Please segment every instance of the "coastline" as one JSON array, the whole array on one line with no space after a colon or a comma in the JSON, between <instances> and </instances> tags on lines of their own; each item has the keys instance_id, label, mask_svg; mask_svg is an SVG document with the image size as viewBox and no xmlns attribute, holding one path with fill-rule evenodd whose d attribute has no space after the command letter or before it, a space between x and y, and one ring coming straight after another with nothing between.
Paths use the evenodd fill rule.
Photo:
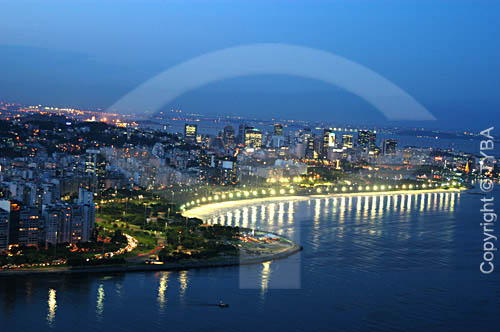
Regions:
<instances>
[{"instance_id":1,"label":"coastline","mask_svg":"<svg viewBox=\"0 0 500 332\"><path fill-rule=\"evenodd\" d=\"M257 198L245 199L229 201L213 203L203 205L181 212L184 217L204 219L213 212L213 209L232 208L249 205L263 204L267 202L284 201L302 201L316 198L339 197L368 196L381 196L390 195L413 194L442 193L454 192L458 193L466 191L466 189L459 189L455 188L443 189L440 188L436 189L403 190L368 192L344 193L317 194L285 196L277 196Z\"/></svg>"},{"instance_id":2,"label":"coastline","mask_svg":"<svg viewBox=\"0 0 500 332\"><path fill-rule=\"evenodd\" d=\"M5 277L23 276L44 275L88 274L91 273L114 273L137 272L172 271L207 268L226 267L234 266L256 264L276 260L283 259L301 251L303 248L294 242L292 247L284 251L274 254L263 256L255 256L243 258L239 257L221 258L211 260L179 262L175 263L166 263L158 265L149 264L114 266L91 267L81 268L59 267L32 269L6 270L0 272L0 278Z\"/></svg>"},{"instance_id":3,"label":"coastline","mask_svg":"<svg viewBox=\"0 0 500 332\"><path fill-rule=\"evenodd\" d=\"M292 246L286 250L273 254L262 256L219 258L205 260L158 264L133 264L75 268L69 267L54 267L31 269L7 270L0 270L0 277L43 275L86 274L93 273L112 273L165 271L223 267L254 264L275 260L283 259L301 251L302 247L299 244L292 242ZM373 192L359 193L341 193L286 196L279 196L247 199L213 203L197 207L183 212L183 217L195 217L203 219L212 214L214 209L231 208L247 205L254 205L278 201L303 201L317 198L336 197L369 196L399 195L404 194L419 194L436 193L461 192L466 190L464 189L448 188L450 189L406 190Z\"/></svg>"}]
</instances>

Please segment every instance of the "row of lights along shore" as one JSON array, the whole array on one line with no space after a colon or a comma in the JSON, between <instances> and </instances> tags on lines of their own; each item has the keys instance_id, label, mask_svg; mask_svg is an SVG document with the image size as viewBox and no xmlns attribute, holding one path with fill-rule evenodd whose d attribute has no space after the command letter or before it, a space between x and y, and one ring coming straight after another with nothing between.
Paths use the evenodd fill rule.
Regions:
<instances>
[{"instance_id":1,"label":"row of lights along shore","mask_svg":"<svg viewBox=\"0 0 500 332\"><path fill-rule=\"evenodd\" d=\"M216 202L237 200L261 197L282 196L295 194L296 193L295 189L282 188L280 189L267 189L248 191L241 191L229 192L201 198L187 202L180 207L183 212L188 208L199 206L205 204ZM431 189L439 187L437 183L433 185L429 184L415 185L411 184L407 185L404 184L400 186L399 185L391 186L393 185L356 186L351 186L333 187L333 191L328 188L317 188L316 190L310 189L302 192L308 195L336 192L353 192L357 189L357 192L372 192L392 190L414 190ZM442 183L440 187L453 187L457 186L457 182L450 183Z\"/></svg>"}]
</instances>

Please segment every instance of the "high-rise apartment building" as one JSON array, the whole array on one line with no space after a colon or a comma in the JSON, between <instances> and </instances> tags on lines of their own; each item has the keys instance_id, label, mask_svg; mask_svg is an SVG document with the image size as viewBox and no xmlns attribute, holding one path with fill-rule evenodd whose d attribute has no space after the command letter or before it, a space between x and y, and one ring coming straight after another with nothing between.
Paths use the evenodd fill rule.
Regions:
<instances>
[{"instance_id":1,"label":"high-rise apartment building","mask_svg":"<svg viewBox=\"0 0 500 332\"><path fill-rule=\"evenodd\" d=\"M1 251L5 251L8 249L9 241L9 222L10 212L7 211L0 207L0 253Z\"/></svg>"},{"instance_id":2,"label":"high-rise apartment building","mask_svg":"<svg viewBox=\"0 0 500 332\"><path fill-rule=\"evenodd\" d=\"M29 207L21 207L19 215L18 238L18 244L21 246L37 246L42 238L44 228L44 224L39 212L37 208Z\"/></svg>"},{"instance_id":3,"label":"high-rise apartment building","mask_svg":"<svg viewBox=\"0 0 500 332\"><path fill-rule=\"evenodd\" d=\"M246 148L253 148L257 149L261 148L262 144L262 132L259 130L255 128L251 127L247 127L245 130L245 135L244 144Z\"/></svg>"},{"instance_id":4,"label":"high-rise apartment building","mask_svg":"<svg viewBox=\"0 0 500 332\"><path fill-rule=\"evenodd\" d=\"M188 141L192 142L196 142L197 132L197 125L195 124L187 124L186 122L184 129L184 138Z\"/></svg>"},{"instance_id":5,"label":"high-rise apartment building","mask_svg":"<svg viewBox=\"0 0 500 332\"><path fill-rule=\"evenodd\" d=\"M335 144L335 135L332 131L331 129L324 129L323 132L322 140L321 153L321 158L326 159L328 156L328 151L329 147L333 147Z\"/></svg>"},{"instance_id":6,"label":"high-rise apartment building","mask_svg":"<svg viewBox=\"0 0 500 332\"><path fill-rule=\"evenodd\" d=\"M236 142L235 141L235 133L234 128L230 125L229 125L225 127L223 133L223 141L226 147L234 146Z\"/></svg>"},{"instance_id":7,"label":"high-rise apartment building","mask_svg":"<svg viewBox=\"0 0 500 332\"><path fill-rule=\"evenodd\" d=\"M283 126L281 124L277 123L275 124L274 125L274 136L283 136Z\"/></svg>"},{"instance_id":8,"label":"high-rise apartment building","mask_svg":"<svg viewBox=\"0 0 500 332\"><path fill-rule=\"evenodd\" d=\"M346 134L342 135L342 146L343 148L348 149L353 148L353 135L349 134Z\"/></svg>"},{"instance_id":9,"label":"high-rise apartment building","mask_svg":"<svg viewBox=\"0 0 500 332\"><path fill-rule=\"evenodd\" d=\"M363 150L370 152L371 152L375 151L376 145L376 132L373 132L369 130L359 130L358 133L358 145L363 148Z\"/></svg>"},{"instance_id":10,"label":"high-rise apartment building","mask_svg":"<svg viewBox=\"0 0 500 332\"><path fill-rule=\"evenodd\" d=\"M393 139L388 139L384 140L382 148L383 148L383 154L388 155L396 155L397 145L397 140Z\"/></svg>"}]
</instances>

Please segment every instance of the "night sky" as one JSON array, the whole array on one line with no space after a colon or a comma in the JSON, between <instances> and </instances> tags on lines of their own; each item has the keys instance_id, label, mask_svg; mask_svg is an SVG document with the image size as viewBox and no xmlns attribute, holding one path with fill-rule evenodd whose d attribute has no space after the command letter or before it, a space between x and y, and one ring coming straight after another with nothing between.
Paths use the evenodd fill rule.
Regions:
<instances>
[{"instance_id":1,"label":"night sky","mask_svg":"<svg viewBox=\"0 0 500 332\"><path fill-rule=\"evenodd\" d=\"M500 31L497 24L500 1L424 0L365 1L347 0L329 1L263 0L246 1L234 0L190 1L147 0L53 1L2 1L0 5L0 100L33 104L105 108L146 80L179 63L206 53L234 46L256 43L284 43L319 49L347 58L375 71L405 90L435 115L439 121L421 124L426 126L478 130L498 123L500 107ZM337 87L319 81L289 76L262 75L231 79L210 84L187 93L165 106L203 114L248 114L267 118L271 116L304 119L321 119L343 123L363 123L384 124L384 117L365 101Z\"/></svg>"}]
</instances>

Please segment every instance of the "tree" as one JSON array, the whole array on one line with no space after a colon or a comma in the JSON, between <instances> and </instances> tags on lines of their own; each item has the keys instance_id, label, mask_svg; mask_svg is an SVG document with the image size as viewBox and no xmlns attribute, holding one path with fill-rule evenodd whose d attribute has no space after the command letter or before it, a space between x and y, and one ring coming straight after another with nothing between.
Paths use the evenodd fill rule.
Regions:
<instances>
[{"instance_id":1,"label":"tree","mask_svg":"<svg viewBox=\"0 0 500 332\"><path fill-rule=\"evenodd\" d=\"M111 238L111 242L114 243L120 244L121 243L127 243L127 237L123 235L122 231L118 229L119 230L116 230Z\"/></svg>"}]
</instances>

